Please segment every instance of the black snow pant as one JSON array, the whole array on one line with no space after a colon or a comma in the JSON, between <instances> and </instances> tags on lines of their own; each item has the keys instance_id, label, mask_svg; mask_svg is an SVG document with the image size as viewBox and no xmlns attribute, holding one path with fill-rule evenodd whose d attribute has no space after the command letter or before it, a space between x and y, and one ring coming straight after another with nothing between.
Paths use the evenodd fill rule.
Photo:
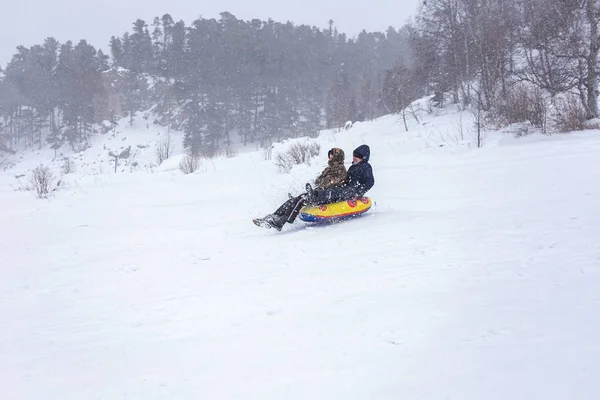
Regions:
<instances>
[{"instance_id":1,"label":"black snow pant","mask_svg":"<svg viewBox=\"0 0 600 400\"><path fill-rule=\"evenodd\" d=\"M285 217L287 223L293 223L300 211L307 203L306 198L306 194L302 194L294 198L289 199L284 203L275 211L274 215L281 216Z\"/></svg>"},{"instance_id":2,"label":"black snow pant","mask_svg":"<svg viewBox=\"0 0 600 400\"><path fill-rule=\"evenodd\" d=\"M313 197L310 203L312 205L318 205L332 203L349 200L363 196L356 188L345 186L341 187L337 187L326 189L314 189L313 193Z\"/></svg>"},{"instance_id":3,"label":"black snow pant","mask_svg":"<svg viewBox=\"0 0 600 400\"><path fill-rule=\"evenodd\" d=\"M286 222L293 224L303 206L310 205L317 205L333 203L353 199L361 196L362 194L355 189L350 187L334 187L336 188L322 189L314 189L313 193L313 197L310 202L307 199L307 194L302 194L296 197L289 199L278 208L274 213L274 215L285 217Z\"/></svg>"}]
</instances>

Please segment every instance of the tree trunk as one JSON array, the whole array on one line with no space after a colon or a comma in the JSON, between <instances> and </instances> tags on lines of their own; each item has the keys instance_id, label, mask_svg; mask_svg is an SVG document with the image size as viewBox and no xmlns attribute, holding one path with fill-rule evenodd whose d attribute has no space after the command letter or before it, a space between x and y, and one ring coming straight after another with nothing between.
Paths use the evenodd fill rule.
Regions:
<instances>
[{"instance_id":1,"label":"tree trunk","mask_svg":"<svg viewBox=\"0 0 600 400\"><path fill-rule=\"evenodd\" d=\"M586 8L588 22L590 25L590 49L587 62L588 73L587 86L587 111L589 120L598 116L598 101L597 78L598 74L597 67L599 47L600 41L598 37L598 20L596 19L597 9L596 4L597 0L587 0L587 10Z\"/></svg>"},{"instance_id":2,"label":"tree trunk","mask_svg":"<svg viewBox=\"0 0 600 400\"><path fill-rule=\"evenodd\" d=\"M41 122L40 122L38 127L37 128L39 129L38 134L39 146L39 150L43 149L42 148L43 129L42 127L43 123ZM42 119L41 115L38 114L38 118Z\"/></svg>"}]
</instances>

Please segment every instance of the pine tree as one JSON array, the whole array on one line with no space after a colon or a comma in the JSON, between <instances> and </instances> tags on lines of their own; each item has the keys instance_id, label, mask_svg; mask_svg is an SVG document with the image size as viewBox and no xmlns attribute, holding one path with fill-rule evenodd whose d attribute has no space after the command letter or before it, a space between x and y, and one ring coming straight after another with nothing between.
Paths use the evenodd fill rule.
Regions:
<instances>
[{"instance_id":1,"label":"pine tree","mask_svg":"<svg viewBox=\"0 0 600 400\"><path fill-rule=\"evenodd\" d=\"M204 118L202 106L200 103L199 99L195 98L187 103L184 108L184 112L187 116L187 117L183 125L184 134L183 147L189 151L193 156L197 156L201 153L204 142L203 137L206 131L206 126Z\"/></svg>"},{"instance_id":2,"label":"pine tree","mask_svg":"<svg viewBox=\"0 0 600 400\"><path fill-rule=\"evenodd\" d=\"M112 35L110 42L110 50L114 66L124 66L124 51L121 39Z\"/></svg>"}]
</instances>

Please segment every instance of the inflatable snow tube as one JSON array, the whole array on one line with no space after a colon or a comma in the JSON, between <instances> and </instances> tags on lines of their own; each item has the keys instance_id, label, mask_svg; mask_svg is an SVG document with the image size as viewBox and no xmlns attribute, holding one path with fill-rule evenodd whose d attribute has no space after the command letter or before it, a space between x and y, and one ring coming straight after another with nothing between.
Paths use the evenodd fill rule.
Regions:
<instances>
[{"instance_id":1,"label":"inflatable snow tube","mask_svg":"<svg viewBox=\"0 0 600 400\"><path fill-rule=\"evenodd\" d=\"M344 219L355 217L368 211L372 205L371 199L367 197L360 197L360 198L339 202L315 206L308 206L302 208L299 215L301 220L307 222L332 222Z\"/></svg>"}]
</instances>

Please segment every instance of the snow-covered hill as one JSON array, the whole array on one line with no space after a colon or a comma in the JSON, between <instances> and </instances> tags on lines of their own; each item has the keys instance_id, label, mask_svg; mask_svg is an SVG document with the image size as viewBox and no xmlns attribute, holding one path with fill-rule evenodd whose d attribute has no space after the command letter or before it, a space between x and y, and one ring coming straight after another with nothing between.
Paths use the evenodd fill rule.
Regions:
<instances>
[{"instance_id":1,"label":"snow-covered hill","mask_svg":"<svg viewBox=\"0 0 600 400\"><path fill-rule=\"evenodd\" d=\"M72 173L78 177L89 175L95 175L114 172L114 159L110 153L118 154L125 150L129 151L129 157L118 160L117 173L145 172L152 171L157 167L156 147L163 139L170 136L177 154L182 153L181 132L168 132L167 128L153 124L147 113L139 113L131 125L128 118L123 118L114 126L107 125L101 129L106 133L97 133L90 136L90 147L84 151L74 152L67 143L56 151L45 145L43 149L31 149L20 151L15 155L6 155L5 167L0 170L0 176L29 175L31 171L40 164L50 167L56 176L62 175L63 166L68 158L71 165Z\"/></svg>"},{"instance_id":2,"label":"snow-covered hill","mask_svg":"<svg viewBox=\"0 0 600 400\"><path fill-rule=\"evenodd\" d=\"M0 195L0 320L0 394L7 399L506 399L599 399L600 323L596 320L600 303L600 171L597 167L600 139L596 131L557 136L516 139L502 132L488 132L484 149L474 149L469 113L448 113L440 116L426 115L406 133L397 115L359 124L347 131L325 132L314 141L321 145L321 155L314 163L294 168L290 174L280 174L259 150L206 161L197 174L149 171L69 175L66 186L46 200L37 200L30 192L14 191L14 169L6 172ZM353 148L363 143L370 144L376 184L369 194L377 205L364 217L328 227L313 227L299 221L279 233L254 226L250 218L272 212L291 192L296 193L324 167L327 148L343 147L349 160ZM276 146L275 153L290 142Z\"/></svg>"},{"instance_id":3,"label":"snow-covered hill","mask_svg":"<svg viewBox=\"0 0 600 400\"><path fill-rule=\"evenodd\" d=\"M176 131L170 131L165 127L152 123L157 118L150 112L138 113L131 124L129 118L122 118L116 125L112 126L106 122L106 126L97 128L106 133L97 133L90 136L90 147L83 151L74 151L66 144L56 151L46 144L43 149L31 149L18 151L16 155L4 154L4 161L0 166L0 186L5 190L22 190L28 186L28 180L32 170L41 165L48 166L56 177L67 181L80 183L92 176L115 174L115 155L125 151L129 156L117 160L116 174L144 174L178 170L181 157L186 153L182 145L183 133ZM338 140L347 141L351 146L359 142L373 130L385 134L383 145L395 153L407 153L443 146L456 147L477 145L473 137L471 116L469 112L455 113L439 109L435 114L426 112L426 98L414 103L419 122L408 116L409 132L405 132L405 127L399 116L386 116L376 121L355 123L350 131L339 129L324 131L321 137L327 141L323 146L334 145ZM265 159L264 151L258 151L258 144L243 146L239 138L232 137L231 151L235 155L253 153L251 157ZM172 159L160 164L157 158L157 148L167 137L171 141ZM284 152L295 141L305 142L310 138L301 138L297 140L290 139L273 145L272 156L276 156L278 152ZM223 148L221 153L207 163L214 167L215 163L227 166L237 165L237 161L230 162ZM71 170L65 176L64 167L67 160ZM317 166L313 169L317 174L322 166Z\"/></svg>"}]
</instances>

